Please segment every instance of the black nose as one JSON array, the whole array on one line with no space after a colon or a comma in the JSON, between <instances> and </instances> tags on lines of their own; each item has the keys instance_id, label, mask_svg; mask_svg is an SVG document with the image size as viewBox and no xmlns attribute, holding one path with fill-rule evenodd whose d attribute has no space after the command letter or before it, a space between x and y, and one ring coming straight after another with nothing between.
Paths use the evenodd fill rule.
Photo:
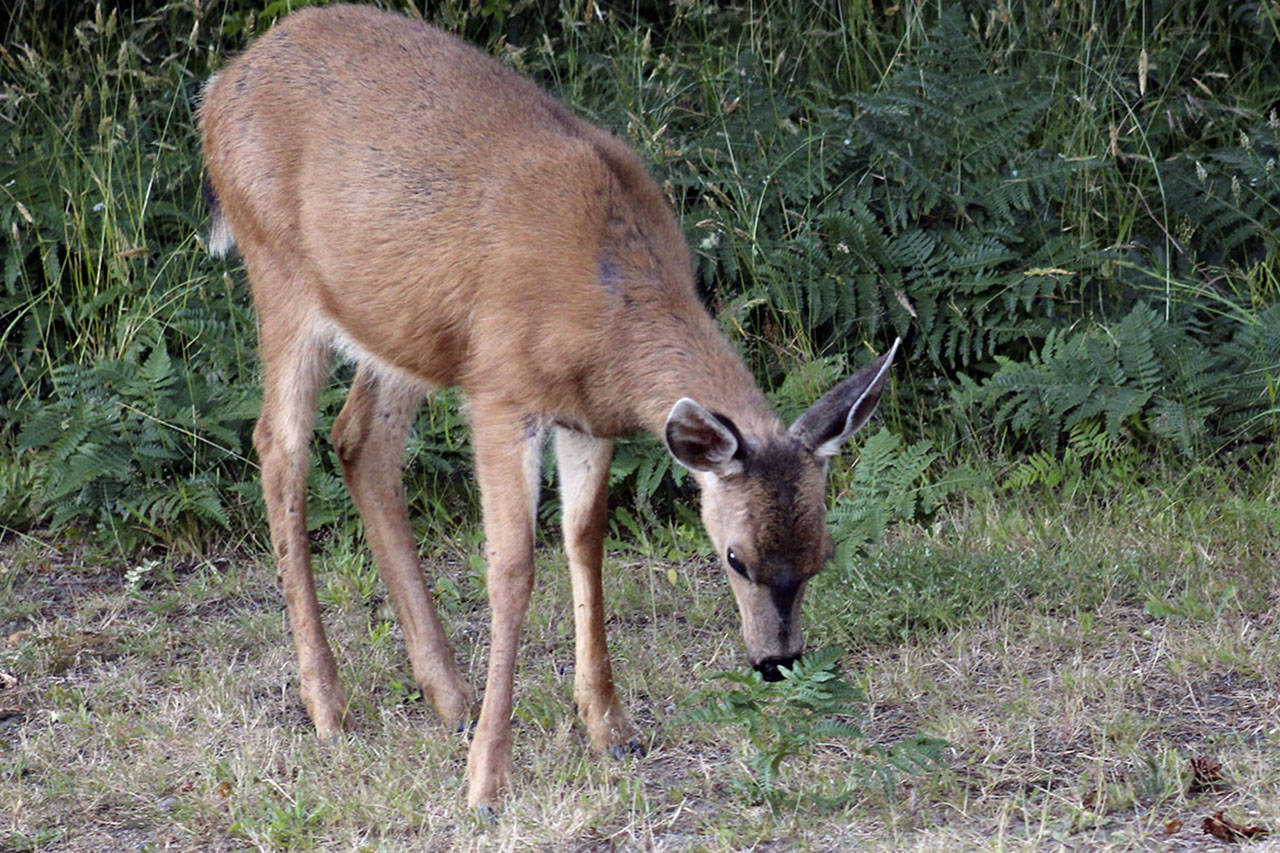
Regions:
<instances>
[{"instance_id":1,"label":"black nose","mask_svg":"<svg viewBox=\"0 0 1280 853\"><path fill-rule=\"evenodd\" d=\"M779 669L780 666L791 667L800 659L801 655L797 655L769 657L753 665L754 669L761 674L764 680L768 682L776 682L782 680L783 676Z\"/></svg>"}]
</instances>

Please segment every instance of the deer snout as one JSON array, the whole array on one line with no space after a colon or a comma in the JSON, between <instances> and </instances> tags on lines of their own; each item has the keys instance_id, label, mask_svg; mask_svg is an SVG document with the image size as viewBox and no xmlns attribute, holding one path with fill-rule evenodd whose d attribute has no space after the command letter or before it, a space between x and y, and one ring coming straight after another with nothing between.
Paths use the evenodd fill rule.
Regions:
<instances>
[{"instance_id":1,"label":"deer snout","mask_svg":"<svg viewBox=\"0 0 1280 853\"><path fill-rule=\"evenodd\" d=\"M783 676L779 667L791 667L803 656L799 653L793 655L775 656L767 658L753 664L753 668L760 673L764 680L768 682L776 682L782 680Z\"/></svg>"},{"instance_id":2,"label":"deer snout","mask_svg":"<svg viewBox=\"0 0 1280 853\"><path fill-rule=\"evenodd\" d=\"M730 580L739 607L748 662L768 681L779 681L782 677L779 667L793 665L801 656L804 650L803 635L800 624L800 606L804 588L804 583L784 584L758 584L731 575Z\"/></svg>"}]
</instances>

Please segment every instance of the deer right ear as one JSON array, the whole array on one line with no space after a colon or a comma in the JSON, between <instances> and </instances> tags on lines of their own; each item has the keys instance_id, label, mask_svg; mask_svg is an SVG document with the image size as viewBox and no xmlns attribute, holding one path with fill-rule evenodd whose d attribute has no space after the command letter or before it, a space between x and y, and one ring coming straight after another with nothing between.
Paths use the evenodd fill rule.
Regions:
<instances>
[{"instance_id":1,"label":"deer right ear","mask_svg":"<svg viewBox=\"0 0 1280 853\"><path fill-rule=\"evenodd\" d=\"M877 406L888 376L890 366L901 342L899 337L887 352L828 392L794 422L788 431L820 459L828 459L837 452L841 444L866 423Z\"/></svg>"},{"instance_id":2,"label":"deer right ear","mask_svg":"<svg viewBox=\"0 0 1280 853\"><path fill-rule=\"evenodd\" d=\"M722 477L741 472L742 464L739 452L742 447L740 434L728 419L713 413L690 398L681 398L674 405L666 420L664 435L669 450L679 463L694 471L712 473Z\"/></svg>"}]
</instances>

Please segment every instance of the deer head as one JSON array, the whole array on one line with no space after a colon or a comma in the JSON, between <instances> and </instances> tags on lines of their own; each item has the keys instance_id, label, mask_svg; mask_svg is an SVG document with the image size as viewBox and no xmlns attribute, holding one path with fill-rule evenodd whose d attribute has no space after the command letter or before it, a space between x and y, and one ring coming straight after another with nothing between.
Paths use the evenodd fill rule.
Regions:
<instances>
[{"instance_id":1,"label":"deer head","mask_svg":"<svg viewBox=\"0 0 1280 853\"><path fill-rule=\"evenodd\" d=\"M804 650L799 608L808 581L822 569L833 553L832 539L826 525L825 486L828 462L843 443L865 424L877 406L899 341L886 353L833 388L784 431L769 435L744 434L728 416L707 409L687 397L675 403L666 421L665 438L673 457L692 471L702 491L702 520L724 566L741 615L743 633L749 661L768 681L782 678L777 667L793 665Z\"/></svg>"}]
</instances>

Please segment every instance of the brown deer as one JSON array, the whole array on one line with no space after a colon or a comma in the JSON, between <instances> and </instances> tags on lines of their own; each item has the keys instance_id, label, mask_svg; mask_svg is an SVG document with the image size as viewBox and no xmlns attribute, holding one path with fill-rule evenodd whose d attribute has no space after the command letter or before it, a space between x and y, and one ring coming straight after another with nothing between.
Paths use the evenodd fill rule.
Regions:
<instances>
[{"instance_id":1,"label":"brown deer","mask_svg":"<svg viewBox=\"0 0 1280 853\"><path fill-rule=\"evenodd\" d=\"M466 395L486 539L492 626L487 682L469 754L469 803L491 808L510 784L512 694L518 639L533 580L535 506L544 433L554 428L576 628L575 701L594 748L616 754L636 748L634 728L616 697L604 631L601 568L612 438L641 429L659 436L701 486L702 515L738 603L749 660L770 679L803 651L798 609L806 585L833 553L823 505L827 460L873 414L897 346L826 394L787 429L698 298L682 233L658 186L633 152L500 63L429 25L367 7L331 6L292 13L209 82L200 111L211 222L209 248L220 255L237 245L247 270L258 319L266 391L255 433L273 547L298 656L302 698L321 737L348 727L347 700L319 616L305 521L305 490L316 399L336 348L355 358L358 371L331 438L399 618L417 683L448 725L466 726L475 714L476 694L460 673L419 566L401 481L406 434L416 409L431 390L458 385Z\"/></svg>"}]
</instances>

